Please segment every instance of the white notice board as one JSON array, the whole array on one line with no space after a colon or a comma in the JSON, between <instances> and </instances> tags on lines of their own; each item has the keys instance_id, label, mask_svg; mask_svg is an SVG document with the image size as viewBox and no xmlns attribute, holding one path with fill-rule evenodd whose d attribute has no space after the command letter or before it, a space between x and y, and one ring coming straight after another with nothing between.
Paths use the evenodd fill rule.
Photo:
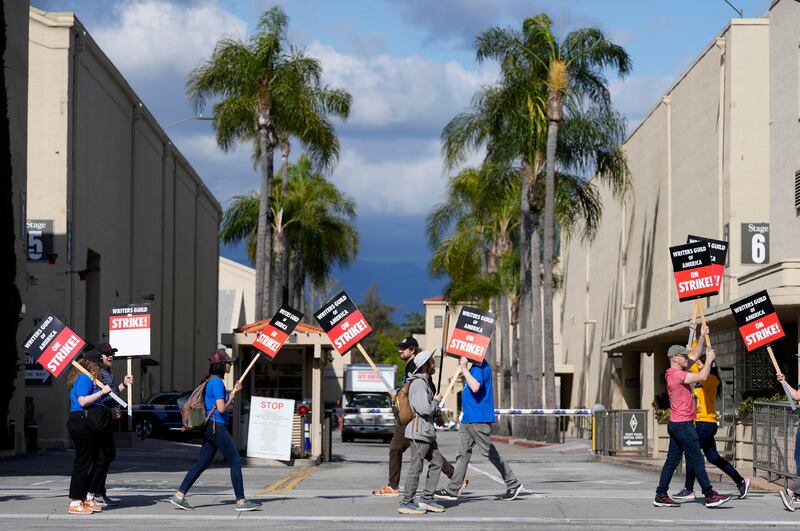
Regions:
<instances>
[{"instance_id":1,"label":"white notice board","mask_svg":"<svg viewBox=\"0 0 800 531\"><path fill-rule=\"evenodd\" d=\"M250 403L247 448L247 457L271 459L287 460L291 458L292 427L295 401L291 400L253 396Z\"/></svg>"}]
</instances>

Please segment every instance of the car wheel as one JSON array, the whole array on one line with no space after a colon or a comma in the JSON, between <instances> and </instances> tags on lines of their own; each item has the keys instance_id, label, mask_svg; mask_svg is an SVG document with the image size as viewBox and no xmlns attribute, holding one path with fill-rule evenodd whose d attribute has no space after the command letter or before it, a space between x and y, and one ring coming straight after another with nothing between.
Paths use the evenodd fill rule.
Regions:
<instances>
[{"instance_id":1,"label":"car wheel","mask_svg":"<svg viewBox=\"0 0 800 531\"><path fill-rule=\"evenodd\" d=\"M138 419L135 425L135 431L138 437L143 438L150 437L154 435L156 431L156 427L154 423L149 419Z\"/></svg>"}]
</instances>

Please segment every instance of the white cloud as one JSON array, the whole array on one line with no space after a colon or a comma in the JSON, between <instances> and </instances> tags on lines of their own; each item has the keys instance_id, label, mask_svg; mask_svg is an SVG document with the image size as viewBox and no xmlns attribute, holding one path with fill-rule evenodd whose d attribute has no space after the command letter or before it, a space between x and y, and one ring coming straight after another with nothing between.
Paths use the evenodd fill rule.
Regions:
<instances>
[{"instance_id":1,"label":"white cloud","mask_svg":"<svg viewBox=\"0 0 800 531\"><path fill-rule=\"evenodd\" d=\"M130 77L146 77L169 71L175 71L185 74L202 59L209 56L220 37L227 35L246 36L247 26L244 21L220 7L215 0L207 0L189 5L157 0L133 0L116 6L117 15L113 24L104 26L91 33L118 68Z\"/></svg>"},{"instance_id":2,"label":"white cloud","mask_svg":"<svg viewBox=\"0 0 800 531\"><path fill-rule=\"evenodd\" d=\"M340 53L331 47L315 41L308 49L310 55L319 59L323 65L325 81L335 86L346 88L353 96L353 105L349 122L355 125L371 127L385 127L396 125L429 128L437 134L446 121L466 107L472 95L480 86L492 83L496 78L497 68L489 64L476 71L469 71L454 61L443 63L417 56L396 57L386 54L369 57L361 57Z\"/></svg>"}]
</instances>

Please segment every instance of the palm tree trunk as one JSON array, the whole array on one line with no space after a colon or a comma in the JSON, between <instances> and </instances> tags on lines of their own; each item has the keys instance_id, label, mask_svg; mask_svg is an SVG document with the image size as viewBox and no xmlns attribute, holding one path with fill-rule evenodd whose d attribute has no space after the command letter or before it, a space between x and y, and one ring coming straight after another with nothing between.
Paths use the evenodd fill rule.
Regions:
<instances>
[{"instance_id":1,"label":"palm tree trunk","mask_svg":"<svg viewBox=\"0 0 800 531\"><path fill-rule=\"evenodd\" d=\"M532 208L531 218L530 255L529 259L531 266L530 276L531 282L530 295L526 298L530 305L531 309L529 316L531 327L531 342L530 359L526 375L527 379L528 407L536 409L542 407L542 328L540 250L539 228L540 224L540 211ZM541 417L528 417L528 428L530 436L535 440L544 440L544 426Z\"/></svg>"},{"instance_id":2,"label":"palm tree trunk","mask_svg":"<svg viewBox=\"0 0 800 531\"><path fill-rule=\"evenodd\" d=\"M259 139L262 156L261 161L261 181L257 235L256 272L256 319L260 320L270 315L270 264L272 252L272 212L271 208L272 200L273 171L274 153L274 144L271 140L271 134L267 127L261 127L259 131Z\"/></svg>"},{"instance_id":3,"label":"palm tree trunk","mask_svg":"<svg viewBox=\"0 0 800 531\"><path fill-rule=\"evenodd\" d=\"M293 248L291 251L290 278L290 282L289 286L290 290L290 303L293 308L302 308L304 296L303 292L305 276L302 260L302 254L300 248Z\"/></svg>"},{"instance_id":4,"label":"palm tree trunk","mask_svg":"<svg viewBox=\"0 0 800 531\"><path fill-rule=\"evenodd\" d=\"M521 198L520 277L520 296L518 330L519 337L515 344L516 377L514 383L515 408L529 408L529 394L527 390L527 376L529 372L529 361L533 347L531 335L532 331L531 308L531 278L530 255L531 233L531 211L528 196L532 178L530 165L523 157L523 181ZM528 434L527 423L524 417L512 417L512 433L514 437L526 438Z\"/></svg>"},{"instance_id":5,"label":"palm tree trunk","mask_svg":"<svg viewBox=\"0 0 800 531\"><path fill-rule=\"evenodd\" d=\"M509 354L509 335L510 331L508 309L508 297L503 293L500 298L499 306L498 321L500 336L500 378L499 392L500 400L500 408L510 408L510 386L511 372ZM507 435L510 433L509 416L500 416L498 422L499 435Z\"/></svg>"},{"instance_id":6,"label":"palm tree trunk","mask_svg":"<svg viewBox=\"0 0 800 531\"><path fill-rule=\"evenodd\" d=\"M545 382L545 408L555 408L556 404L555 393L555 386L553 328L553 272L554 232L555 168L556 145L559 123L555 120L549 120L546 154L544 228L543 265L544 269L543 290L544 375ZM547 417L546 426L546 441L555 442L559 440L557 417Z\"/></svg>"},{"instance_id":7,"label":"palm tree trunk","mask_svg":"<svg viewBox=\"0 0 800 531\"><path fill-rule=\"evenodd\" d=\"M288 277L289 273L288 244L286 232L281 225L281 229L278 238L278 246L275 250L275 307L288 302ZM284 133L280 139L281 159L282 163L281 170L281 197L284 202L288 196L289 166L289 159L291 148L291 144L288 135ZM284 211L282 207L280 212L282 217Z\"/></svg>"}]
</instances>

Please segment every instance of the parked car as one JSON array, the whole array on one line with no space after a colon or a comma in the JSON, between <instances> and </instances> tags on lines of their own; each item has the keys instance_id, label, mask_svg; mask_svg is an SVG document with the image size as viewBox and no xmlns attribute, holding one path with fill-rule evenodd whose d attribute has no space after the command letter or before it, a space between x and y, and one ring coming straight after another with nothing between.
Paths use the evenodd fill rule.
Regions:
<instances>
[{"instance_id":1,"label":"parked car","mask_svg":"<svg viewBox=\"0 0 800 531\"><path fill-rule=\"evenodd\" d=\"M170 432L179 433L182 426L181 408L192 392L163 392L154 395L143 404L133 404L133 422L135 431L140 438L149 437L157 435L164 435Z\"/></svg>"},{"instance_id":2,"label":"parked car","mask_svg":"<svg viewBox=\"0 0 800 531\"><path fill-rule=\"evenodd\" d=\"M341 438L343 442L351 442L356 438L380 438L386 443L390 442L395 428L395 420L394 415L391 411L391 404L389 395L385 393L355 393L347 407L348 408L383 409L390 410L385 412L354 412L348 413L346 408L344 412Z\"/></svg>"}]
</instances>

